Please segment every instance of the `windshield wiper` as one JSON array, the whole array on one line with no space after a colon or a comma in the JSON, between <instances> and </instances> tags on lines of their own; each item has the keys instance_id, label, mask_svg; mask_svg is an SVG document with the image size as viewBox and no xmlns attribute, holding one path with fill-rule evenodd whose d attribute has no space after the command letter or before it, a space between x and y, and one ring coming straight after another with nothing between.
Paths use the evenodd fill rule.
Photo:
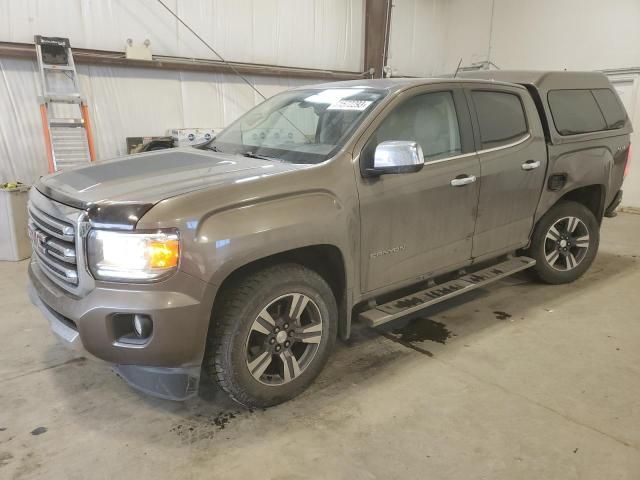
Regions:
<instances>
[{"instance_id":1,"label":"windshield wiper","mask_svg":"<svg viewBox=\"0 0 640 480\"><path fill-rule=\"evenodd\" d=\"M249 151L250 152L245 152L241 154L243 156L249 158L259 159L271 161L275 160L279 160L275 158L262 155L259 155Z\"/></svg>"},{"instance_id":2,"label":"windshield wiper","mask_svg":"<svg viewBox=\"0 0 640 480\"><path fill-rule=\"evenodd\" d=\"M218 147L207 142L207 144L199 145L195 145L196 148L200 148L210 150L216 152L222 153L222 152Z\"/></svg>"}]
</instances>

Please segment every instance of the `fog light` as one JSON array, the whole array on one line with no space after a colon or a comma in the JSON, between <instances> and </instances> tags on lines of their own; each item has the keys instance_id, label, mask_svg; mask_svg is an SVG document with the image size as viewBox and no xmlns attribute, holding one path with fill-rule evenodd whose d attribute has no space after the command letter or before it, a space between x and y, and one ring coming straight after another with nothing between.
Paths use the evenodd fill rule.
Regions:
<instances>
[{"instance_id":1,"label":"fog light","mask_svg":"<svg viewBox=\"0 0 640 480\"><path fill-rule=\"evenodd\" d=\"M145 338L149 337L152 331L152 322L150 317L146 315L136 314L133 321L134 329L137 336L141 338Z\"/></svg>"}]
</instances>

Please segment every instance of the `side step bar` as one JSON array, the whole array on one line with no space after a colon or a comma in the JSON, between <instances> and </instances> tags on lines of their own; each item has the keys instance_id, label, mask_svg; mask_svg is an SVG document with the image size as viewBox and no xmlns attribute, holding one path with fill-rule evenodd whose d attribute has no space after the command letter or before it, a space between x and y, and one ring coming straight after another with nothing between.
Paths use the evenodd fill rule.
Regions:
<instances>
[{"instance_id":1,"label":"side step bar","mask_svg":"<svg viewBox=\"0 0 640 480\"><path fill-rule=\"evenodd\" d=\"M359 314L359 319L371 327L375 327L415 312L467 292L481 287L515 273L534 266L536 261L531 258L522 256L509 259L500 263L450 281L383 304Z\"/></svg>"}]
</instances>

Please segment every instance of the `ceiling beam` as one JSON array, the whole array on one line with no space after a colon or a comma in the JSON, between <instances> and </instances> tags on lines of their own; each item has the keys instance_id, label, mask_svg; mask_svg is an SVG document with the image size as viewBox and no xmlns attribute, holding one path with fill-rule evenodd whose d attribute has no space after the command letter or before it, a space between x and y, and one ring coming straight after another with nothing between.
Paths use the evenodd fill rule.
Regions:
<instances>
[{"instance_id":1,"label":"ceiling beam","mask_svg":"<svg viewBox=\"0 0 640 480\"><path fill-rule=\"evenodd\" d=\"M126 67L205 72L235 74L229 63L240 73L246 75L254 75L333 80L346 80L364 78L364 74L360 72L303 68L249 63L229 62L225 63L220 61L179 57L158 56L154 55L153 60L126 59L124 52L109 51L72 48L74 63ZM36 60L35 45L26 43L0 42L0 57L10 57Z\"/></svg>"},{"instance_id":2,"label":"ceiling beam","mask_svg":"<svg viewBox=\"0 0 640 480\"><path fill-rule=\"evenodd\" d=\"M365 0L365 28L364 69L367 73L372 72L373 78L382 78L388 55L389 36L392 4L392 0Z\"/></svg>"}]
</instances>

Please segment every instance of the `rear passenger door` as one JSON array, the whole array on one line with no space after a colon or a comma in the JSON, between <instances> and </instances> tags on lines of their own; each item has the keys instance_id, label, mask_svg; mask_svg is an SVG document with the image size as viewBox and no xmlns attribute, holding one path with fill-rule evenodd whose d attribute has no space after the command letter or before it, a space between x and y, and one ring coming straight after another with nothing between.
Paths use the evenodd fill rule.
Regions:
<instances>
[{"instance_id":1,"label":"rear passenger door","mask_svg":"<svg viewBox=\"0 0 640 480\"><path fill-rule=\"evenodd\" d=\"M545 176L547 157L544 135L535 105L526 90L516 87L474 87L467 88L467 97L470 106L481 173L478 212L473 242L472 255L475 259L494 256L525 246L528 241Z\"/></svg>"}]
</instances>

